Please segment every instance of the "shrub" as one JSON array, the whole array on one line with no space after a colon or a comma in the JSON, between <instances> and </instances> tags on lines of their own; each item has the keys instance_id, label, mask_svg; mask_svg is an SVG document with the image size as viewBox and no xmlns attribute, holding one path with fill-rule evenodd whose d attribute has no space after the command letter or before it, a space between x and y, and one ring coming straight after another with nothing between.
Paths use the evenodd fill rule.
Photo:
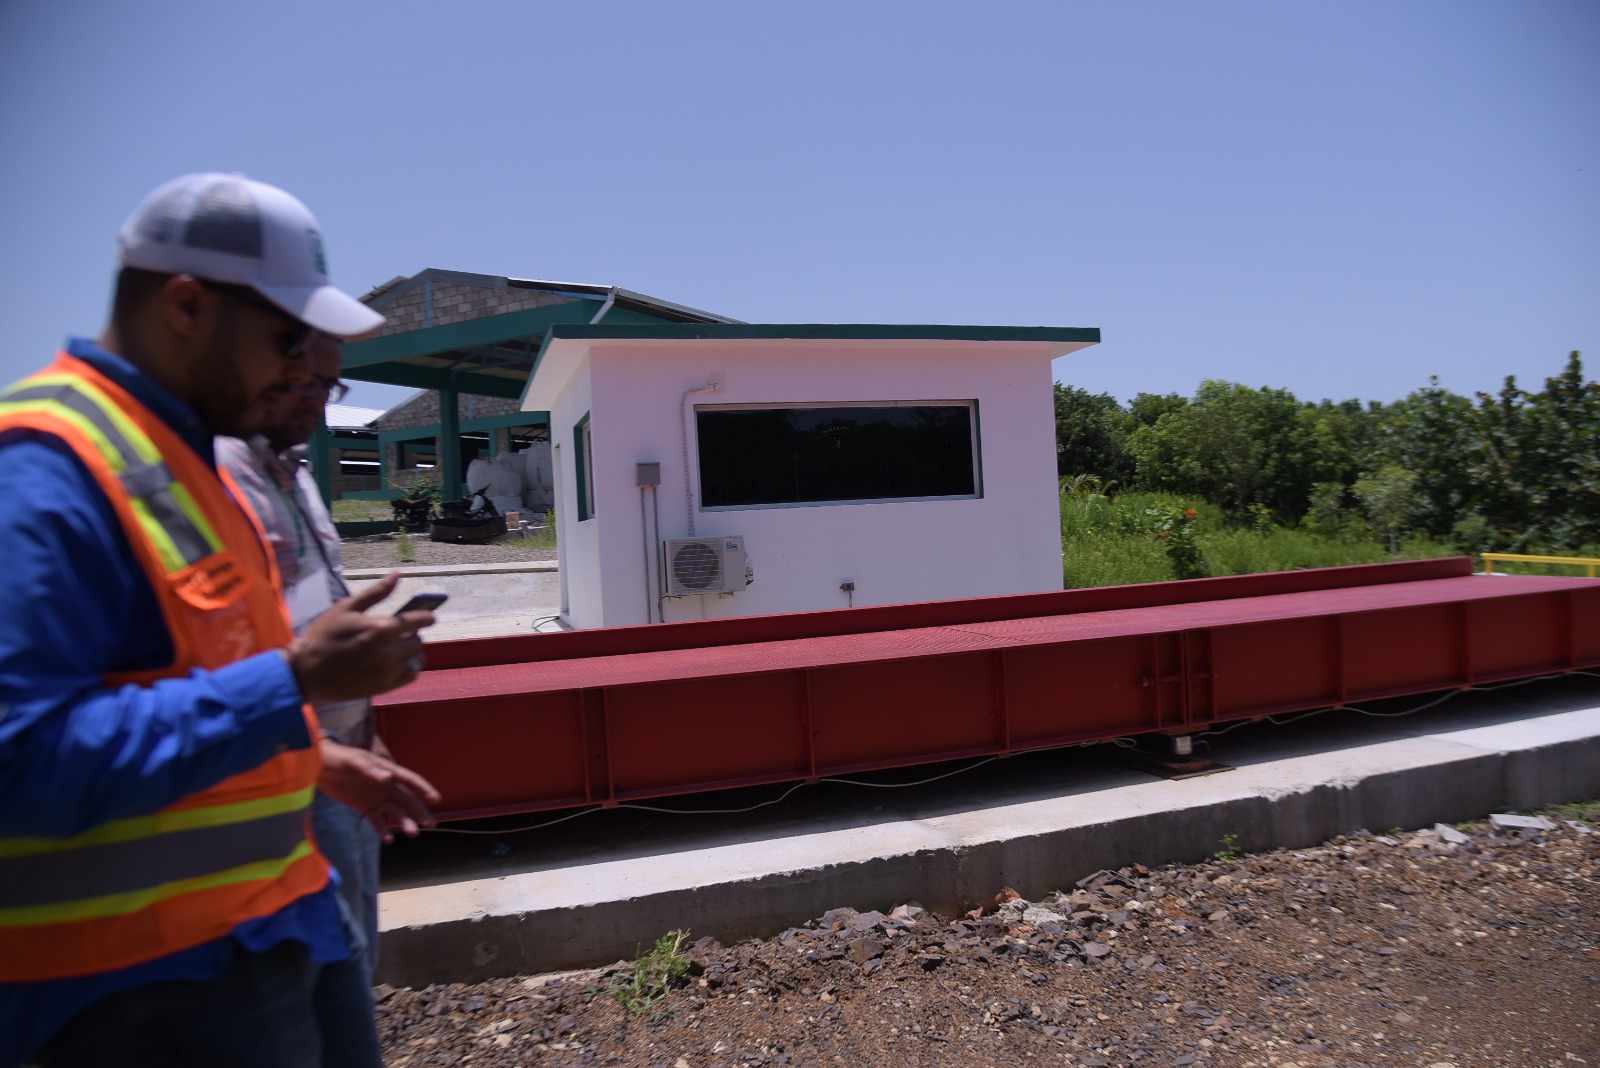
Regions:
<instances>
[{"instance_id":1,"label":"shrub","mask_svg":"<svg viewBox=\"0 0 1600 1068\"><path fill-rule=\"evenodd\" d=\"M1206 577L1212 573L1200 547L1196 527L1197 510L1191 507L1179 507L1164 502L1145 510L1151 530L1166 552L1177 578L1182 579Z\"/></svg>"}]
</instances>

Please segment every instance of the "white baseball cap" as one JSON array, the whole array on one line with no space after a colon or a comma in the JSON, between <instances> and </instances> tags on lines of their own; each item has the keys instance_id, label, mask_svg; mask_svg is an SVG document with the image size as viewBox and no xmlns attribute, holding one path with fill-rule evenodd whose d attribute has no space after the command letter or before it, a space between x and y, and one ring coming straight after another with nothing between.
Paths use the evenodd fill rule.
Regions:
<instances>
[{"instance_id":1,"label":"white baseball cap","mask_svg":"<svg viewBox=\"0 0 1600 1068\"><path fill-rule=\"evenodd\" d=\"M210 281L247 286L296 319L340 339L356 338L374 331L385 321L381 314L330 284L321 234L316 219L300 200L278 188L237 174L195 173L169 181L150 193L127 220L118 235L119 262L122 266L167 274L187 274Z\"/></svg>"}]
</instances>

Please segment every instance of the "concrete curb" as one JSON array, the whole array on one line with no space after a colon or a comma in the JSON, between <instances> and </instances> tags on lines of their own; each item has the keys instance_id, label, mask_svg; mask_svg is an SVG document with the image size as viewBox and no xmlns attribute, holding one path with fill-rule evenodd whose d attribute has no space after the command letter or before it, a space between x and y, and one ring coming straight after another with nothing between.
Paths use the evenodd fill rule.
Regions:
<instances>
[{"instance_id":1,"label":"concrete curb","mask_svg":"<svg viewBox=\"0 0 1600 1068\"><path fill-rule=\"evenodd\" d=\"M407 577L537 573L558 572L558 562L554 560L543 561L520 561L501 563L456 565L436 565L346 569L342 572L344 579L360 581L380 579L391 571L398 571L403 578Z\"/></svg>"},{"instance_id":2,"label":"concrete curb","mask_svg":"<svg viewBox=\"0 0 1600 1068\"><path fill-rule=\"evenodd\" d=\"M671 852L385 892L382 896L382 981L408 986L584 967L632 957L668 929L685 928L726 941L775 933L842 905L883 910L912 899L947 914L972 901L986 901L1007 884L1033 900L1102 868L1189 862L1207 857L1231 834L1245 851L1308 846L1362 828L1419 827L1600 796L1600 714L1591 685L1553 706L1548 697L1485 727L1482 714L1408 735L1387 724L1329 751L1282 756L1270 750L1224 774L1171 782L1112 772L1070 793L896 822L848 825L752 841L748 835Z\"/></svg>"}]
</instances>

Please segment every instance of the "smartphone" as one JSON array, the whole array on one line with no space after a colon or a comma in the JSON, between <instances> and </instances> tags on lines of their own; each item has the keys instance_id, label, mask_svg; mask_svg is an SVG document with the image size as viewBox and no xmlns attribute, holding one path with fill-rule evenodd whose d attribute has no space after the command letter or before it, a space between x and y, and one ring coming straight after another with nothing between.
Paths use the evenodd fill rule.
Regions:
<instances>
[{"instance_id":1,"label":"smartphone","mask_svg":"<svg viewBox=\"0 0 1600 1068\"><path fill-rule=\"evenodd\" d=\"M443 593L419 593L408 599L394 614L397 616L409 611L420 610L435 611L448 599L448 595Z\"/></svg>"}]
</instances>

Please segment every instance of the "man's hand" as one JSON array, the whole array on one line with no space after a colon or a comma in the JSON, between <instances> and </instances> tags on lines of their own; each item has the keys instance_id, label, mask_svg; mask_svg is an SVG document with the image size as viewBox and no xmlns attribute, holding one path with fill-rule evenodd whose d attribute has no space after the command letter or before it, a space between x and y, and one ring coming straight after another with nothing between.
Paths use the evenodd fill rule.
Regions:
<instances>
[{"instance_id":1,"label":"man's hand","mask_svg":"<svg viewBox=\"0 0 1600 1068\"><path fill-rule=\"evenodd\" d=\"M320 744L323 766L317 785L328 796L363 814L387 844L394 840L393 830L398 829L408 837L416 837L421 828L436 825L429 807L439 802L440 794L426 779L386 758L366 750L323 739Z\"/></svg>"},{"instance_id":2,"label":"man's hand","mask_svg":"<svg viewBox=\"0 0 1600 1068\"><path fill-rule=\"evenodd\" d=\"M399 580L399 572L392 572L361 592L335 603L283 651L307 702L356 699L382 693L414 680L421 668L422 644L418 631L436 621L432 611L415 610L396 616L365 612L392 593Z\"/></svg>"}]
</instances>

